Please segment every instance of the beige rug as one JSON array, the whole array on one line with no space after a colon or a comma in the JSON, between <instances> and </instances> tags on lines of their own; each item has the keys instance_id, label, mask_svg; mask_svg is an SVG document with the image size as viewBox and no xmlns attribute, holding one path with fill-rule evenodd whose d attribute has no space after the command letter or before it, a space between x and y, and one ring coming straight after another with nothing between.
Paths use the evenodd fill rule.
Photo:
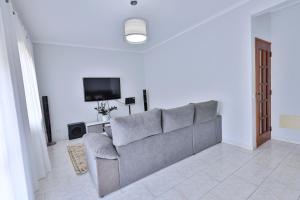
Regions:
<instances>
[{"instance_id":1,"label":"beige rug","mask_svg":"<svg viewBox=\"0 0 300 200\"><path fill-rule=\"evenodd\" d=\"M67 147L69 155L75 171L77 175L80 175L86 173L88 169L87 166L87 164L85 152L85 148L84 144L71 144L73 145L68 145Z\"/></svg>"}]
</instances>

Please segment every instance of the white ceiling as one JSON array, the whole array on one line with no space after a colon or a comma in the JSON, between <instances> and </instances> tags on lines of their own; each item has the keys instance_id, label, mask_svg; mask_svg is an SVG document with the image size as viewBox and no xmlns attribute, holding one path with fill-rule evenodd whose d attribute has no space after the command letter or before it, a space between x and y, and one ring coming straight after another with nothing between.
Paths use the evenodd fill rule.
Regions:
<instances>
[{"instance_id":1,"label":"white ceiling","mask_svg":"<svg viewBox=\"0 0 300 200\"><path fill-rule=\"evenodd\" d=\"M12 0L16 10L26 27L33 41L47 43L54 43L102 48L136 51L144 50L151 47L208 18L245 0L139 0L137 6L133 7L130 4L130 0L25 0ZM129 45L124 42L123 37L123 24L124 20L132 17L140 17L147 20L149 28L149 39L147 43L142 45Z\"/></svg>"}]
</instances>

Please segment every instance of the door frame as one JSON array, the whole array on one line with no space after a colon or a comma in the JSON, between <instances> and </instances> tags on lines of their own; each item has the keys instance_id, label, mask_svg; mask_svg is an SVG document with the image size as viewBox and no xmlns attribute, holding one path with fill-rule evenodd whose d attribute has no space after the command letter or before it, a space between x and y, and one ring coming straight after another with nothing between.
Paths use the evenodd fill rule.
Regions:
<instances>
[{"instance_id":1,"label":"door frame","mask_svg":"<svg viewBox=\"0 0 300 200\"><path fill-rule=\"evenodd\" d=\"M256 147L260 146L261 145L266 142L266 141L271 139L272 125L271 117L272 117L271 113L272 113L271 105L272 85L272 80L271 76L272 64L271 60L272 54L271 42L259 38L255 38L255 44L254 48L255 52L254 55L255 60L254 67L254 80L255 88L254 86L255 94L255 120L256 124L255 129L255 137ZM268 120L268 122L265 127L267 129L264 134L265 135L260 135L261 130L263 126L260 126L260 117L261 117L259 109L263 109L265 108L260 108L258 107L257 98L261 98L261 92L258 92L258 81L256 77L261 76L259 70L257 67L258 63L260 62L258 57L257 56L258 52L257 51L257 46L259 45L268 49L269 54L264 55L268 57L268 62L267 66L270 66L267 68L268 72L267 77L263 77L267 79L269 83L262 83L269 87L267 91L264 92L268 92L267 97L271 98L265 100L267 101L265 106L268 117L263 120Z\"/></svg>"}]
</instances>

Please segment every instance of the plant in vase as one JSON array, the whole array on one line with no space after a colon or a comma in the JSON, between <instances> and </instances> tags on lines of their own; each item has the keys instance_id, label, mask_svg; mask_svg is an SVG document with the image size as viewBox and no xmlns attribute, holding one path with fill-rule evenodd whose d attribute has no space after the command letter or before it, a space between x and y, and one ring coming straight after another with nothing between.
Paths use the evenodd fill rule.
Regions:
<instances>
[{"instance_id":1,"label":"plant in vase","mask_svg":"<svg viewBox=\"0 0 300 200\"><path fill-rule=\"evenodd\" d=\"M93 108L98 111L97 116L97 121L99 121L99 116L101 113L102 117L102 121L108 121L110 118L110 112L114 110L117 110L117 107L116 106L110 107L108 103L104 102L99 103L98 101L97 103L97 107Z\"/></svg>"}]
</instances>

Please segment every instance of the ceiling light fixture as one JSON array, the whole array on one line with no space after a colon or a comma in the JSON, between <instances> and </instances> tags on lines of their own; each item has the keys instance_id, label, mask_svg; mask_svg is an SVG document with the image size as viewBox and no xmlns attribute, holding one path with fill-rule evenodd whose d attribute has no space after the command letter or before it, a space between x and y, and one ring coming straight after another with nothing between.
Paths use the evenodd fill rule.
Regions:
<instances>
[{"instance_id":1,"label":"ceiling light fixture","mask_svg":"<svg viewBox=\"0 0 300 200\"><path fill-rule=\"evenodd\" d=\"M126 41L130 44L142 44L146 42L147 40L147 24L145 20L138 18L133 18L125 21L124 28L124 36ZM133 0L129 3L133 6L137 5L138 2Z\"/></svg>"},{"instance_id":2,"label":"ceiling light fixture","mask_svg":"<svg viewBox=\"0 0 300 200\"><path fill-rule=\"evenodd\" d=\"M133 18L135 19L130 19L126 20L125 25L125 39L128 43L133 44L141 44L146 42L147 38L147 28L145 20L141 19Z\"/></svg>"}]
</instances>

